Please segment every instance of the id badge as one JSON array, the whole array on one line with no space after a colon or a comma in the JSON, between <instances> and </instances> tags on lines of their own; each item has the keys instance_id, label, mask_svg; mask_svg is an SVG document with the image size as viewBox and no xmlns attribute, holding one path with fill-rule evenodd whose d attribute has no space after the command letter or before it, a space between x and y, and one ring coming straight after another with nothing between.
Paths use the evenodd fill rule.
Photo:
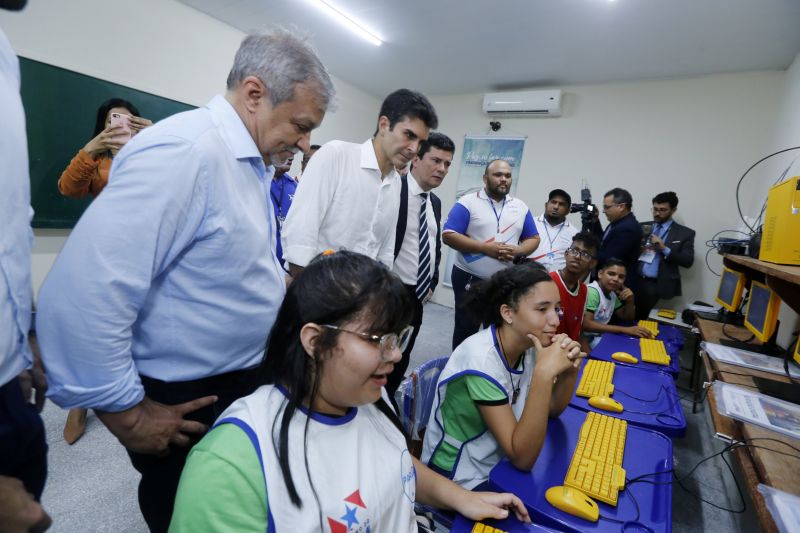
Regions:
<instances>
[{"instance_id":1,"label":"id badge","mask_svg":"<svg viewBox=\"0 0 800 533\"><path fill-rule=\"evenodd\" d=\"M655 258L656 254L654 250L650 249L643 251L639 257L639 261L641 261L649 264L652 263Z\"/></svg>"},{"instance_id":2,"label":"id badge","mask_svg":"<svg viewBox=\"0 0 800 533\"><path fill-rule=\"evenodd\" d=\"M494 238L497 243L503 244L505 243L504 236L502 233L496 233Z\"/></svg>"}]
</instances>

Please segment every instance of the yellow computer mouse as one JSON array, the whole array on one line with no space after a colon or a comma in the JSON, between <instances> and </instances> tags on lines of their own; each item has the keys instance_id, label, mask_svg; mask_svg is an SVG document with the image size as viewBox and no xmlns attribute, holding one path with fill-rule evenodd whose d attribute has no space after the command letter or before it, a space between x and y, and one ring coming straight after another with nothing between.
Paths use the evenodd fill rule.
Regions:
<instances>
[{"instance_id":1,"label":"yellow computer mouse","mask_svg":"<svg viewBox=\"0 0 800 533\"><path fill-rule=\"evenodd\" d=\"M613 360L622 362L626 363L635 364L639 362L637 358L630 354L625 352L614 352L611 357Z\"/></svg>"},{"instance_id":2,"label":"yellow computer mouse","mask_svg":"<svg viewBox=\"0 0 800 533\"><path fill-rule=\"evenodd\" d=\"M597 409L618 413L623 411L623 405L615 400L607 396L594 396L589 398L588 402L590 406L594 407Z\"/></svg>"},{"instance_id":3,"label":"yellow computer mouse","mask_svg":"<svg viewBox=\"0 0 800 533\"><path fill-rule=\"evenodd\" d=\"M545 496L547 501L555 507L567 513L593 522L597 522L599 518L599 508L596 502L577 489L565 486L554 486L547 490Z\"/></svg>"}]
</instances>

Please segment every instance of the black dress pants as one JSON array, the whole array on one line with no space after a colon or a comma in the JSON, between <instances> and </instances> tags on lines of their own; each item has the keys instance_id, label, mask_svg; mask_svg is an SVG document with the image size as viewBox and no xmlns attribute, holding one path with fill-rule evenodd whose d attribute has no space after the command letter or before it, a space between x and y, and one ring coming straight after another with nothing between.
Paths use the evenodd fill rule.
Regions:
<instances>
[{"instance_id":1,"label":"black dress pants","mask_svg":"<svg viewBox=\"0 0 800 533\"><path fill-rule=\"evenodd\" d=\"M452 343L453 351L462 342L467 338L477 332L480 328L480 322L475 320L472 316L463 306L470 283L475 283L482 280L455 266L454 265L452 272L451 280L455 301L455 320Z\"/></svg>"},{"instance_id":2,"label":"black dress pants","mask_svg":"<svg viewBox=\"0 0 800 533\"><path fill-rule=\"evenodd\" d=\"M180 477L187 457L192 447L203 436L198 436L190 446L183 447L171 445L169 454L164 457L127 451L133 466L142 475L138 489L138 496L140 509L151 532L166 532L169 527ZM164 404L173 405L210 395L218 395L218 401L212 405L188 414L185 418L203 423L210 427L224 410L237 399L253 392L256 387L256 368L237 371L192 381L170 383L144 376L140 376L148 399Z\"/></svg>"},{"instance_id":3,"label":"black dress pants","mask_svg":"<svg viewBox=\"0 0 800 533\"><path fill-rule=\"evenodd\" d=\"M660 298L657 281L655 278L640 277L637 290L634 292L635 299L636 321L647 319L650 312L656 305Z\"/></svg>"},{"instance_id":4,"label":"black dress pants","mask_svg":"<svg viewBox=\"0 0 800 533\"><path fill-rule=\"evenodd\" d=\"M16 478L22 481L27 491L34 495L35 500L39 501L44 488L47 472L47 447L43 422L35 407L24 398L17 377L0 388L0 475Z\"/></svg>"},{"instance_id":5,"label":"black dress pants","mask_svg":"<svg viewBox=\"0 0 800 533\"><path fill-rule=\"evenodd\" d=\"M394 368L387 381L386 389L390 398L394 403L394 395L404 377L410 361L410 355L413 349L421 324L423 316L423 307L422 303L416 296L416 285L404 285L414 301L414 313L410 324L414 329L412 336L406 349L403 351L401 361L395 364Z\"/></svg>"}]
</instances>

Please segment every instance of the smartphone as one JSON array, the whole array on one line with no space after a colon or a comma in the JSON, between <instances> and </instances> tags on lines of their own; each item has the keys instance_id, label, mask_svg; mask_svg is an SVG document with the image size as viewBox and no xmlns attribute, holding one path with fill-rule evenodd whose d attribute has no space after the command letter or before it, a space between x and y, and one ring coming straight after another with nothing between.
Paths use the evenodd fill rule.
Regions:
<instances>
[{"instance_id":1,"label":"smartphone","mask_svg":"<svg viewBox=\"0 0 800 533\"><path fill-rule=\"evenodd\" d=\"M121 126L122 130L119 134L115 135L115 139L124 144L129 141L132 135L132 131L130 125L130 116L126 114L116 113L111 113L110 122L110 126Z\"/></svg>"},{"instance_id":2,"label":"smartphone","mask_svg":"<svg viewBox=\"0 0 800 533\"><path fill-rule=\"evenodd\" d=\"M641 246L648 246L650 243L650 238L652 234L653 226L649 224L645 224L641 226L643 231L642 237L642 241Z\"/></svg>"}]
</instances>

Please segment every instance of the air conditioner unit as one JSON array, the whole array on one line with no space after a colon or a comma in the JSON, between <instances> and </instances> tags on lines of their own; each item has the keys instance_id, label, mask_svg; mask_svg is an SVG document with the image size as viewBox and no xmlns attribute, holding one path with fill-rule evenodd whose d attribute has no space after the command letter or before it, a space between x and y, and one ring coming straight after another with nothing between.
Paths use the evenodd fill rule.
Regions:
<instances>
[{"instance_id":1,"label":"air conditioner unit","mask_svg":"<svg viewBox=\"0 0 800 533\"><path fill-rule=\"evenodd\" d=\"M556 117L561 116L561 110L562 90L544 90L517 92L489 93L484 95L483 106L483 111L489 115L508 116L533 116Z\"/></svg>"}]
</instances>

